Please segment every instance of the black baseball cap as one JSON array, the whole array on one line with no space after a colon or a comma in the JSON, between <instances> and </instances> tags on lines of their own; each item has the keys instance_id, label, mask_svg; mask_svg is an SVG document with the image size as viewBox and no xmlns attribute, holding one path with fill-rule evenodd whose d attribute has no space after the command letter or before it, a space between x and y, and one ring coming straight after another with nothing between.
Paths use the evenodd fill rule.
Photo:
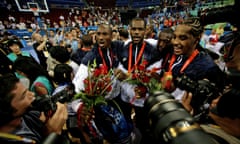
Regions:
<instances>
[{"instance_id":1,"label":"black baseball cap","mask_svg":"<svg viewBox=\"0 0 240 144\"><path fill-rule=\"evenodd\" d=\"M8 47L12 46L14 44L20 45L19 46L21 49L23 46L21 42L17 39L11 39L9 40L8 40L7 44L8 42Z\"/></svg>"}]
</instances>

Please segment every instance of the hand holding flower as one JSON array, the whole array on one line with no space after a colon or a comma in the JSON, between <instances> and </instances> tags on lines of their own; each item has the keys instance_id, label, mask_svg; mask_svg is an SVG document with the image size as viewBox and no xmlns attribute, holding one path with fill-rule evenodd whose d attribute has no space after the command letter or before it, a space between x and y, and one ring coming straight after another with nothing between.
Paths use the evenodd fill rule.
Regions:
<instances>
[{"instance_id":1,"label":"hand holding flower","mask_svg":"<svg viewBox=\"0 0 240 144\"><path fill-rule=\"evenodd\" d=\"M121 70L119 69L115 69L114 72L115 77L116 76L119 81L123 81L127 79L128 79L128 75Z\"/></svg>"}]
</instances>

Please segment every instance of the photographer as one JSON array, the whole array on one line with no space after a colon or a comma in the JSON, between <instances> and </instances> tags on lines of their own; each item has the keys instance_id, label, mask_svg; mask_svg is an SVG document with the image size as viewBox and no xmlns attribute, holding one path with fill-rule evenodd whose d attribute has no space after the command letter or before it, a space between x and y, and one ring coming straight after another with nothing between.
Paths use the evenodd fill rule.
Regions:
<instances>
[{"instance_id":1,"label":"photographer","mask_svg":"<svg viewBox=\"0 0 240 144\"><path fill-rule=\"evenodd\" d=\"M0 93L1 97L0 98L0 117L1 115L0 124L0 131L2 134L0 138L0 142L11 143L39 143L43 142L48 135L53 132L61 135L63 126L68 118L67 111L67 107L63 104L57 103L57 108L55 113L51 117L47 119L44 114L36 111L29 110L33 101L35 100L35 96L33 92L29 91L14 75L10 74L8 75L4 75L0 77Z\"/></svg>"},{"instance_id":2,"label":"photographer","mask_svg":"<svg viewBox=\"0 0 240 144\"><path fill-rule=\"evenodd\" d=\"M239 123L240 125L240 114L238 110L240 105L239 106L240 98L240 92L238 88L240 80L240 36L239 32L234 31L222 38L225 44L224 47L224 60L226 64L227 68L226 75L226 82L224 82L227 88L223 91L223 95L218 97L214 100L212 102L210 106L208 115L212 121L208 121L208 123L201 123L200 128L196 123L196 119L187 114L194 113L191 103L193 94L189 92L185 92L184 96L182 98L182 105L174 99L174 97L167 93L161 92L149 97L149 98L145 103L146 112L148 113L148 121L150 121L150 134L156 139L158 139L153 142L161 142L169 144L196 144L201 143L208 144L212 144L212 139L214 144L239 144L240 130Z\"/></svg>"},{"instance_id":3,"label":"photographer","mask_svg":"<svg viewBox=\"0 0 240 144\"><path fill-rule=\"evenodd\" d=\"M201 126L204 130L206 132L210 134L216 139L222 139L219 141L231 144L239 144L240 142L239 135L240 137L240 129L239 125L240 121L240 114L236 112L236 109L239 109L240 95L240 91L235 89L230 89L232 90L227 90L222 96L214 100L211 106L209 114L213 121L213 123L206 124L202 124ZM185 108L191 111L191 109L190 102L192 98L192 94L186 92L184 96L183 97L183 102L182 102Z\"/></svg>"},{"instance_id":4,"label":"photographer","mask_svg":"<svg viewBox=\"0 0 240 144\"><path fill-rule=\"evenodd\" d=\"M222 38L225 40L224 52L224 60L226 64L227 70L227 83L226 87L223 92L223 95L212 101L210 108L209 115L213 121L213 124L204 125L200 126L207 132L218 136L222 138L226 141L231 144L236 144L240 143L240 126L239 128L240 120L240 113L236 110L239 109L240 95L240 90L238 89L240 77L240 58L239 54L240 50L240 33L235 31ZM192 111L192 107L190 103L193 96L191 93L186 92L182 99L182 104L188 111Z\"/></svg>"}]
</instances>

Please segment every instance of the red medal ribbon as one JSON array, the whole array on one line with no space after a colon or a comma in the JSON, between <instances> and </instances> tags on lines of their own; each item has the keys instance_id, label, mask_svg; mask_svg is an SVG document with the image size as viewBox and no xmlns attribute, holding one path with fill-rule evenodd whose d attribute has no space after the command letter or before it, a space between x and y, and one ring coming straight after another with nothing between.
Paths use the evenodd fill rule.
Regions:
<instances>
[{"instance_id":1,"label":"red medal ribbon","mask_svg":"<svg viewBox=\"0 0 240 144\"><path fill-rule=\"evenodd\" d=\"M128 68L128 73L131 73L137 65L141 58L143 54L146 44L146 42L143 42L142 46L136 60L134 65L132 68L132 43L130 44L129 49L129 53Z\"/></svg>"},{"instance_id":2,"label":"red medal ribbon","mask_svg":"<svg viewBox=\"0 0 240 144\"><path fill-rule=\"evenodd\" d=\"M196 48L194 51L184 64L181 69L180 72L183 73L183 72L187 67L199 53L199 52ZM170 62L168 70L170 73L172 70L172 66L176 58L176 57L177 56L173 55Z\"/></svg>"},{"instance_id":3,"label":"red medal ribbon","mask_svg":"<svg viewBox=\"0 0 240 144\"><path fill-rule=\"evenodd\" d=\"M162 81L164 89L170 91L172 87L172 67L176 59L176 55L173 55L171 58L168 69L169 70L165 72L163 77L161 81ZM186 61L182 67L180 71L182 73L198 54L200 52L196 49Z\"/></svg>"},{"instance_id":4,"label":"red medal ribbon","mask_svg":"<svg viewBox=\"0 0 240 144\"><path fill-rule=\"evenodd\" d=\"M100 47L99 46L98 50L102 60L104 66L105 65L108 69L108 67L104 58L103 53ZM109 53L111 53L109 61L110 61L110 68L112 68L112 52Z\"/></svg>"}]
</instances>

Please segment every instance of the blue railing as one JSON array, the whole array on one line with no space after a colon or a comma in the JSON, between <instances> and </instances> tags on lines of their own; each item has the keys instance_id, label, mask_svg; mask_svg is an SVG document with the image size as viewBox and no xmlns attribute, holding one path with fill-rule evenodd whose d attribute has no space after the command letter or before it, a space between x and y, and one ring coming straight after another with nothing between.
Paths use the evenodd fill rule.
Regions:
<instances>
[{"instance_id":1,"label":"blue railing","mask_svg":"<svg viewBox=\"0 0 240 144\"><path fill-rule=\"evenodd\" d=\"M151 1L145 0L141 0L143 1L133 1L132 4L132 8L141 8L145 7L158 6L160 5L160 0Z\"/></svg>"},{"instance_id":2,"label":"blue railing","mask_svg":"<svg viewBox=\"0 0 240 144\"><path fill-rule=\"evenodd\" d=\"M31 36L34 30L30 29L19 30L11 29L6 30L11 34L14 35L18 36L20 38L24 38L24 36L32 37ZM80 29L83 33L86 33L87 30L97 30L97 26L91 26L85 27L81 26ZM56 31L56 28L49 28L46 30L50 31L48 30L52 30ZM40 31L43 36L45 33L45 31L43 30L41 31ZM65 29L66 31L70 30L70 27L66 27Z\"/></svg>"}]
</instances>

